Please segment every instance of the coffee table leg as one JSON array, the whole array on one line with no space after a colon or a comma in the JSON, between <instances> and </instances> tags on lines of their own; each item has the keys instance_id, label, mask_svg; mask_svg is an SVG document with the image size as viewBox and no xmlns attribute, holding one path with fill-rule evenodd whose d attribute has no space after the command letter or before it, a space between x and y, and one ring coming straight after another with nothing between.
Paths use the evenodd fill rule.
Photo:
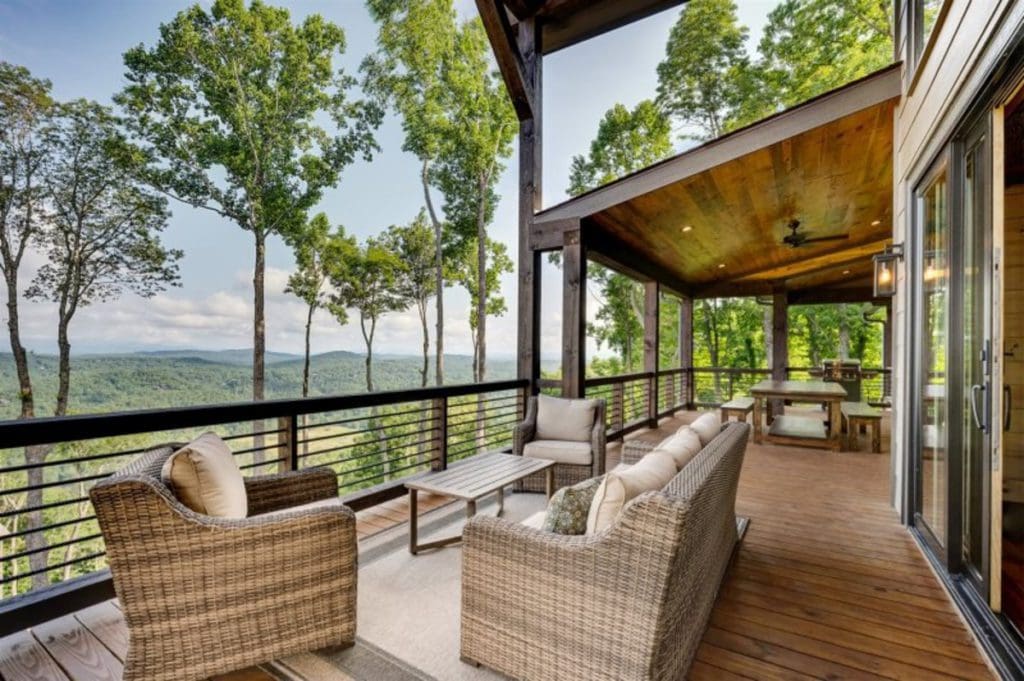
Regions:
<instances>
[{"instance_id":1,"label":"coffee table leg","mask_svg":"<svg viewBox=\"0 0 1024 681\"><path fill-rule=\"evenodd\" d=\"M498 506L496 515L499 517L503 515L504 510L504 506L505 496L504 488L500 488L497 493Z\"/></svg>"},{"instance_id":2,"label":"coffee table leg","mask_svg":"<svg viewBox=\"0 0 1024 681\"><path fill-rule=\"evenodd\" d=\"M416 555L418 551L418 491L415 489L409 489L409 548L411 554Z\"/></svg>"},{"instance_id":3,"label":"coffee table leg","mask_svg":"<svg viewBox=\"0 0 1024 681\"><path fill-rule=\"evenodd\" d=\"M554 480L554 466L549 466L546 470L545 479L546 495L549 500L554 493L554 489L555 485Z\"/></svg>"}]
</instances>

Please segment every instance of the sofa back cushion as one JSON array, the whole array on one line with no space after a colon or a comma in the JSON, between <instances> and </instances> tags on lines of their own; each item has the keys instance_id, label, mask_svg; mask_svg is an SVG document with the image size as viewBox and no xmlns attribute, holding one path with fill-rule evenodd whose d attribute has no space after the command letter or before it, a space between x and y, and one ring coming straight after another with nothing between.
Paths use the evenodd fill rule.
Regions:
<instances>
[{"instance_id":1,"label":"sofa back cushion","mask_svg":"<svg viewBox=\"0 0 1024 681\"><path fill-rule=\"evenodd\" d=\"M702 442L697 433L689 426L683 426L675 433L658 444L654 451L663 451L669 453L675 461L677 470L681 470L702 448Z\"/></svg>"},{"instance_id":2,"label":"sofa back cushion","mask_svg":"<svg viewBox=\"0 0 1024 681\"><path fill-rule=\"evenodd\" d=\"M247 497L243 476L232 453L223 440L213 433L205 433L171 455L166 461L161 472L161 478L182 504L195 512L214 517L239 519L247 517Z\"/></svg>"},{"instance_id":3,"label":"sofa back cushion","mask_svg":"<svg viewBox=\"0 0 1024 681\"><path fill-rule=\"evenodd\" d=\"M597 400L564 399L543 395L538 396L536 440L558 440L580 442L590 441L598 404Z\"/></svg>"},{"instance_id":4,"label":"sofa back cushion","mask_svg":"<svg viewBox=\"0 0 1024 681\"><path fill-rule=\"evenodd\" d=\"M718 412L706 412L693 422L690 426L698 435L703 446L707 446L721 431L721 421Z\"/></svg>"},{"instance_id":5,"label":"sofa back cushion","mask_svg":"<svg viewBox=\"0 0 1024 681\"><path fill-rule=\"evenodd\" d=\"M644 492L662 490L677 474L675 461L670 453L655 450L647 454L635 464L620 472L614 470L606 474L594 495L587 518L586 534L593 534L601 531L613 523L624 506L635 497Z\"/></svg>"}]
</instances>

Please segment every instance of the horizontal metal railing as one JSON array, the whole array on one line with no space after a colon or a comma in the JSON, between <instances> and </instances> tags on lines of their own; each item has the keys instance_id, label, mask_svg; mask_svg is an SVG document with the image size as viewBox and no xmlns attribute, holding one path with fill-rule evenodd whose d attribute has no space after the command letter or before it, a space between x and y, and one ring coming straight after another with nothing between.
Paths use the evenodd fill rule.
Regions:
<instances>
[{"instance_id":1,"label":"horizontal metal railing","mask_svg":"<svg viewBox=\"0 0 1024 681\"><path fill-rule=\"evenodd\" d=\"M0 422L0 572L0 635L23 626L44 608L50 617L59 614L47 592L79 607L110 592L103 542L88 496L91 486L154 445L187 441L207 430L215 430L230 445L244 474L253 475L318 466L332 469L338 477L339 494L354 510L365 508L402 494L404 480L480 451L508 448L514 423L521 418L528 381L510 381L352 395ZM90 592L89 598L74 592L77 583Z\"/></svg>"}]
</instances>

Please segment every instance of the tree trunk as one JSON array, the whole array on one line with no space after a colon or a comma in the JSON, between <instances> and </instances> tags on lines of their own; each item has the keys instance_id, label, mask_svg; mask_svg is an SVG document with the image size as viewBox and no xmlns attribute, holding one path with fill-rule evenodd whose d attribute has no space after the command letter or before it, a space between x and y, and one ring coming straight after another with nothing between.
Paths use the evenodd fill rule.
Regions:
<instances>
[{"instance_id":1,"label":"tree trunk","mask_svg":"<svg viewBox=\"0 0 1024 681\"><path fill-rule=\"evenodd\" d=\"M435 374L436 385L443 385L444 381L444 308L443 293L444 289L443 250L443 227L435 211L429 189L429 160L425 159L422 164L421 179L427 209L434 228L435 247L436 251L435 260L435 283L436 319L435 342L436 351Z\"/></svg>"},{"instance_id":2,"label":"tree trunk","mask_svg":"<svg viewBox=\"0 0 1024 681\"><path fill-rule=\"evenodd\" d=\"M478 270L477 331L478 348L477 357L477 369L476 382L484 382L486 373L486 313L488 296L487 283L487 229L486 225L487 193L487 183L481 179L479 190L481 195L478 205L477 220L477 264Z\"/></svg>"},{"instance_id":3,"label":"tree trunk","mask_svg":"<svg viewBox=\"0 0 1024 681\"><path fill-rule=\"evenodd\" d=\"M310 367L311 343L311 327L315 306L310 305L308 309L305 330L305 344L304 363L302 393L302 397L308 397L309 391Z\"/></svg>"},{"instance_id":4,"label":"tree trunk","mask_svg":"<svg viewBox=\"0 0 1024 681\"><path fill-rule=\"evenodd\" d=\"M423 363L421 371L421 387L427 387L429 370L429 330L427 318L427 302L424 298L418 301L418 310L420 318L423 342L422 343L422 351Z\"/></svg>"},{"instance_id":5,"label":"tree trunk","mask_svg":"<svg viewBox=\"0 0 1024 681\"><path fill-rule=\"evenodd\" d=\"M838 339L838 360L845 360L849 359L850 353L850 330L845 313L846 311L845 306L840 306L839 338Z\"/></svg>"},{"instance_id":6,"label":"tree trunk","mask_svg":"<svg viewBox=\"0 0 1024 681\"><path fill-rule=\"evenodd\" d=\"M764 347L766 360L768 368L774 367L773 348L773 308L765 305L762 318L762 327L764 339Z\"/></svg>"},{"instance_id":7,"label":"tree trunk","mask_svg":"<svg viewBox=\"0 0 1024 681\"><path fill-rule=\"evenodd\" d=\"M255 244L255 257L253 281L254 322L253 329L253 401L263 401L265 394L265 272L266 236L260 228L254 228ZM264 422L254 422L253 463L260 463L264 462L264 437L260 434L264 429Z\"/></svg>"}]
</instances>

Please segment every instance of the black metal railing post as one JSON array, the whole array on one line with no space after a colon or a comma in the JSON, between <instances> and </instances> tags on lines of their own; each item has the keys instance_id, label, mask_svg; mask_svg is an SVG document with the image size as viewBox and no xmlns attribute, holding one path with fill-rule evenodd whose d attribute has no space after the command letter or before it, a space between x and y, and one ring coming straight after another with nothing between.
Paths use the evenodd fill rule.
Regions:
<instances>
[{"instance_id":1,"label":"black metal railing post","mask_svg":"<svg viewBox=\"0 0 1024 681\"><path fill-rule=\"evenodd\" d=\"M445 470L448 466L448 417L449 403L447 395L433 399L432 407L436 442L436 455L432 460L431 470Z\"/></svg>"}]
</instances>

